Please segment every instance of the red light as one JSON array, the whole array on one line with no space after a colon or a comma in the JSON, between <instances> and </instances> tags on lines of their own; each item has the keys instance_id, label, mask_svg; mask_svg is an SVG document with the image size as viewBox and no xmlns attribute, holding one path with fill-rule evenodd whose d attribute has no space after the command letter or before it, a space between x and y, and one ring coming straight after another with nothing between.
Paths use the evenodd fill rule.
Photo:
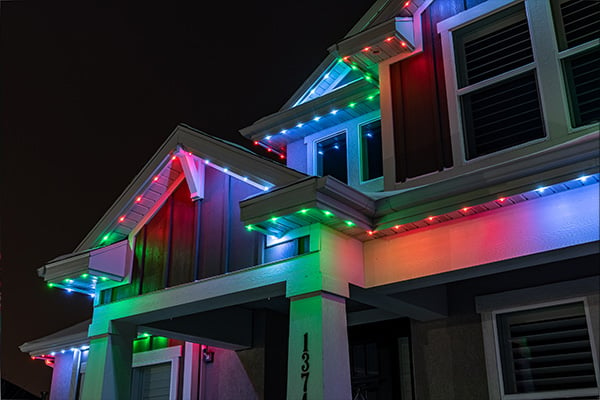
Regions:
<instances>
[{"instance_id":1,"label":"red light","mask_svg":"<svg viewBox=\"0 0 600 400\"><path fill-rule=\"evenodd\" d=\"M154 177L153 180L155 182L159 180L159 176L158 175Z\"/></svg>"},{"instance_id":2,"label":"red light","mask_svg":"<svg viewBox=\"0 0 600 400\"><path fill-rule=\"evenodd\" d=\"M259 142L258 141L254 141L254 145L259 145Z\"/></svg>"},{"instance_id":3,"label":"red light","mask_svg":"<svg viewBox=\"0 0 600 400\"><path fill-rule=\"evenodd\" d=\"M285 159L285 156L282 154L280 154L280 159Z\"/></svg>"},{"instance_id":4,"label":"red light","mask_svg":"<svg viewBox=\"0 0 600 400\"><path fill-rule=\"evenodd\" d=\"M403 8L407 8L406 7L410 6L410 1L406 1L403 6Z\"/></svg>"},{"instance_id":5,"label":"red light","mask_svg":"<svg viewBox=\"0 0 600 400\"><path fill-rule=\"evenodd\" d=\"M499 202L503 202L507 199L503 197L502 197L498 199Z\"/></svg>"},{"instance_id":6,"label":"red light","mask_svg":"<svg viewBox=\"0 0 600 400\"><path fill-rule=\"evenodd\" d=\"M395 227L394 225L394 229L399 229L400 227L400 225L396 225Z\"/></svg>"},{"instance_id":7,"label":"red light","mask_svg":"<svg viewBox=\"0 0 600 400\"><path fill-rule=\"evenodd\" d=\"M175 160L178 158L176 156L172 156L171 160Z\"/></svg>"},{"instance_id":8,"label":"red light","mask_svg":"<svg viewBox=\"0 0 600 400\"><path fill-rule=\"evenodd\" d=\"M390 42L395 38L393 37L389 37L385 39L386 42Z\"/></svg>"},{"instance_id":9,"label":"red light","mask_svg":"<svg viewBox=\"0 0 600 400\"><path fill-rule=\"evenodd\" d=\"M348 60L349 62L350 56L346 56L342 58L342 60L347 62Z\"/></svg>"},{"instance_id":10,"label":"red light","mask_svg":"<svg viewBox=\"0 0 600 400\"><path fill-rule=\"evenodd\" d=\"M34 356L29 357L33 360L34 360L37 358Z\"/></svg>"},{"instance_id":11,"label":"red light","mask_svg":"<svg viewBox=\"0 0 600 400\"><path fill-rule=\"evenodd\" d=\"M362 49L363 52L367 52L371 50L371 47L366 47Z\"/></svg>"},{"instance_id":12,"label":"red light","mask_svg":"<svg viewBox=\"0 0 600 400\"><path fill-rule=\"evenodd\" d=\"M367 231L367 233L370 237L371 236L374 234L374 231Z\"/></svg>"},{"instance_id":13,"label":"red light","mask_svg":"<svg viewBox=\"0 0 600 400\"><path fill-rule=\"evenodd\" d=\"M192 153L193 152L188 152L188 156L189 154L191 157Z\"/></svg>"},{"instance_id":14,"label":"red light","mask_svg":"<svg viewBox=\"0 0 600 400\"><path fill-rule=\"evenodd\" d=\"M433 221L435 219L433 218L435 217L432 216L428 217L429 222L430 221Z\"/></svg>"},{"instance_id":15,"label":"red light","mask_svg":"<svg viewBox=\"0 0 600 400\"><path fill-rule=\"evenodd\" d=\"M400 43L402 47L407 47L407 46L406 42L403 41Z\"/></svg>"},{"instance_id":16,"label":"red light","mask_svg":"<svg viewBox=\"0 0 600 400\"><path fill-rule=\"evenodd\" d=\"M271 148L267 148L268 153L269 152L272 152L272 149Z\"/></svg>"},{"instance_id":17,"label":"red light","mask_svg":"<svg viewBox=\"0 0 600 400\"><path fill-rule=\"evenodd\" d=\"M126 217L125 216L121 216L118 221L121 222L123 222L124 221Z\"/></svg>"},{"instance_id":18,"label":"red light","mask_svg":"<svg viewBox=\"0 0 600 400\"><path fill-rule=\"evenodd\" d=\"M469 209L468 207L465 207L461 210L466 213Z\"/></svg>"},{"instance_id":19,"label":"red light","mask_svg":"<svg viewBox=\"0 0 600 400\"><path fill-rule=\"evenodd\" d=\"M141 202L142 198L142 196L138 196L135 200L135 202Z\"/></svg>"}]
</instances>

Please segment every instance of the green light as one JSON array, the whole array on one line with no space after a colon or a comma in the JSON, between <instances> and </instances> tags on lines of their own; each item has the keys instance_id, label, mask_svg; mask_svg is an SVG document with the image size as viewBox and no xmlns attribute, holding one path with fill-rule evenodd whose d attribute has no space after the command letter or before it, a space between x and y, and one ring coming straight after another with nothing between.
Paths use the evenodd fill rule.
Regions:
<instances>
[{"instance_id":1,"label":"green light","mask_svg":"<svg viewBox=\"0 0 600 400\"><path fill-rule=\"evenodd\" d=\"M276 222L278 219L278 217L273 217L270 219L272 222Z\"/></svg>"},{"instance_id":2,"label":"green light","mask_svg":"<svg viewBox=\"0 0 600 400\"><path fill-rule=\"evenodd\" d=\"M365 80L370 81L373 79L369 76L367 74L365 77Z\"/></svg>"},{"instance_id":3,"label":"green light","mask_svg":"<svg viewBox=\"0 0 600 400\"><path fill-rule=\"evenodd\" d=\"M100 281L107 281L108 279L109 278L103 276L99 278L102 280Z\"/></svg>"},{"instance_id":4,"label":"green light","mask_svg":"<svg viewBox=\"0 0 600 400\"><path fill-rule=\"evenodd\" d=\"M349 109L350 108L354 108L356 105L356 103L354 102L352 102L348 104Z\"/></svg>"},{"instance_id":5,"label":"green light","mask_svg":"<svg viewBox=\"0 0 600 400\"><path fill-rule=\"evenodd\" d=\"M375 97L375 95L370 95L372 96L368 96L367 99L369 100L373 100Z\"/></svg>"},{"instance_id":6,"label":"green light","mask_svg":"<svg viewBox=\"0 0 600 400\"><path fill-rule=\"evenodd\" d=\"M102 240L103 241L107 241L109 239L109 235L108 234L104 236Z\"/></svg>"},{"instance_id":7,"label":"green light","mask_svg":"<svg viewBox=\"0 0 600 400\"><path fill-rule=\"evenodd\" d=\"M344 222L346 223L345 224L350 227L355 226L355 223L349 220L348 220Z\"/></svg>"},{"instance_id":8,"label":"green light","mask_svg":"<svg viewBox=\"0 0 600 400\"><path fill-rule=\"evenodd\" d=\"M251 231L253 230L253 226L251 225L246 225L245 227L247 231Z\"/></svg>"},{"instance_id":9,"label":"green light","mask_svg":"<svg viewBox=\"0 0 600 400\"><path fill-rule=\"evenodd\" d=\"M89 274L85 273L81 275L81 278L88 278L89 276Z\"/></svg>"},{"instance_id":10,"label":"green light","mask_svg":"<svg viewBox=\"0 0 600 400\"><path fill-rule=\"evenodd\" d=\"M149 337L152 335L148 333L143 333L142 336L145 337Z\"/></svg>"},{"instance_id":11,"label":"green light","mask_svg":"<svg viewBox=\"0 0 600 400\"><path fill-rule=\"evenodd\" d=\"M353 66L352 64L351 69L356 71L357 69L358 71L358 66L357 68L354 64Z\"/></svg>"},{"instance_id":12,"label":"green light","mask_svg":"<svg viewBox=\"0 0 600 400\"><path fill-rule=\"evenodd\" d=\"M50 282L46 285L50 288L54 287L54 284L51 282Z\"/></svg>"},{"instance_id":13,"label":"green light","mask_svg":"<svg viewBox=\"0 0 600 400\"><path fill-rule=\"evenodd\" d=\"M303 214L305 214L310 210L306 209L301 209L299 212Z\"/></svg>"},{"instance_id":14,"label":"green light","mask_svg":"<svg viewBox=\"0 0 600 400\"><path fill-rule=\"evenodd\" d=\"M331 211L323 211L323 212L326 216L330 217L334 215Z\"/></svg>"}]
</instances>

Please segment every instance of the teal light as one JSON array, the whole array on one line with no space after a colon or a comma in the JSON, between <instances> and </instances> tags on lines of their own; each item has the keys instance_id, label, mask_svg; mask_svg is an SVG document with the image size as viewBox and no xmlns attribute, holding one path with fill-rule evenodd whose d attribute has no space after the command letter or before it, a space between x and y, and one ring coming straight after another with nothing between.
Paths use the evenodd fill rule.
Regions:
<instances>
[{"instance_id":1,"label":"teal light","mask_svg":"<svg viewBox=\"0 0 600 400\"><path fill-rule=\"evenodd\" d=\"M251 231L253 230L253 226L251 225L246 225L245 227L247 231Z\"/></svg>"}]
</instances>

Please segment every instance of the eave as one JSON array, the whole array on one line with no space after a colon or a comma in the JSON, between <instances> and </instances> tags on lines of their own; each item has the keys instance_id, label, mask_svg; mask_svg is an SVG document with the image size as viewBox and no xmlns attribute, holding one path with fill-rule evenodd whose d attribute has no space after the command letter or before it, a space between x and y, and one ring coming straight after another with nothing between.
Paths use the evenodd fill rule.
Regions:
<instances>
[{"instance_id":1,"label":"eave","mask_svg":"<svg viewBox=\"0 0 600 400\"><path fill-rule=\"evenodd\" d=\"M32 357L53 357L54 353L65 352L76 348L80 350L86 350L89 344L88 331L91 320L87 320L44 337L27 342L19 346L20 351L27 353Z\"/></svg>"},{"instance_id":2,"label":"eave","mask_svg":"<svg viewBox=\"0 0 600 400\"><path fill-rule=\"evenodd\" d=\"M289 143L300 139L305 136L373 111L379 110L379 90L370 83L364 80L360 80L352 83L342 88L293 108L264 117L248 127L241 129L239 133L255 142L262 142L278 151L285 151L285 146Z\"/></svg>"}]
</instances>

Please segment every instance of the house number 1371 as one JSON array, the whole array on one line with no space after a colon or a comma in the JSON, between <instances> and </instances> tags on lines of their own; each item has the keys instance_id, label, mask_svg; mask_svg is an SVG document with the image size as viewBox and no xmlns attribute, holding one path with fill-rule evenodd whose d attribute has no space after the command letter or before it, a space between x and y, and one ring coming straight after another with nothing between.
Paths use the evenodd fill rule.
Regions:
<instances>
[{"instance_id":1,"label":"house number 1371","mask_svg":"<svg viewBox=\"0 0 600 400\"><path fill-rule=\"evenodd\" d=\"M301 358L303 362L301 368L301 372L300 376L303 381L303 391L302 400L308 400L307 394L309 374L310 374L309 370L310 366L309 362L308 341L308 333L304 333L304 347Z\"/></svg>"}]
</instances>

